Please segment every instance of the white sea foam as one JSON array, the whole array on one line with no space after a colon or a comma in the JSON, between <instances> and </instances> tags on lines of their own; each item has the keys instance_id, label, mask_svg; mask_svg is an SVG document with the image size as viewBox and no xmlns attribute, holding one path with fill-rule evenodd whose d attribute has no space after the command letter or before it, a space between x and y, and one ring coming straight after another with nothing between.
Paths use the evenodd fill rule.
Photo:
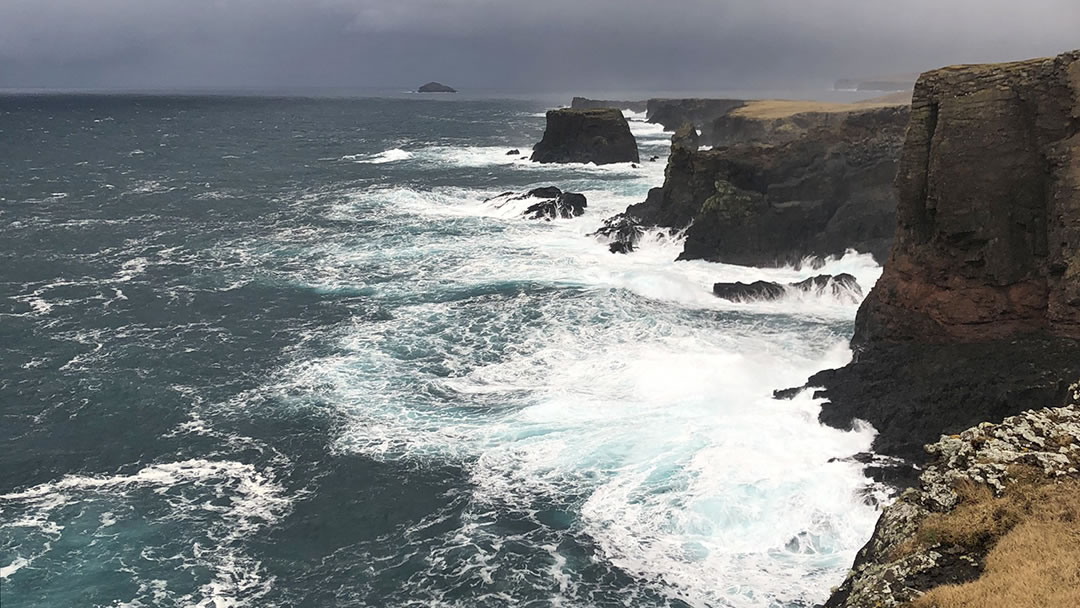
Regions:
<instances>
[{"instance_id":1,"label":"white sea foam","mask_svg":"<svg viewBox=\"0 0 1080 608\"><path fill-rule=\"evenodd\" d=\"M161 585L147 585L129 605L142 605L140 601L169 596L170 604L213 607L257 605L272 583L258 562L242 552L243 541L281 518L292 504L271 472L240 462L194 459L148 466L129 475L91 476L69 475L55 481L0 495L5 517L0 529L23 528L46 539L36 547L23 547L12 563L0 569L0 578L7 578L41 560L65 558L61 556L52 557L51 552L61 550L55 541L66 533L59 521L67 521L71 514L58 512L70 508L99 510L98 534L124 520L141 516L124 506L123 499L137 493L145 499L166 503L166 519L138 521L139 526L168 525L172 522L190 520L189 531L199 539L186 551L176 554L176 548L166 549L167 555L158 555L155 547L140 547L138 559L186 564L189 568L208 569L212 574L197 591L176 597ZM9 518L7 513L17 513L17 517ZM115 503L122 509L110 508Z\"/></svg>"},{"instance_id":2,"label":"white sea foam","mask_svg":"<svg viewBox=\"0 0 1080 608\"><path fill-rule=\"evenodd\" d=\"M753 268L697 261L675 262L682 239L651 230L633 255L614 255L586 234L603 218L641 200L645 176L624 193L612 193L610 183L584 175L575 184L589 197L588 215L571 220L524 222L516 203L483 200L495 192L462 189L418 190L400 187L352 192L330 211L340 220L381 211L389 223L429 226L392 249L321 239L310 244L322 266L302 279L316 289L360 289L377 300L401 302L386 320L339 327L339 353L286 367L273 391L281 396L318 394L348 421L335 442L336 449L386 460L449 459L465 465L472 479L474 507L446 548L502 542L479 523L496 511L582 496L571 506L577 531L594 540L602 557L667 595L692 605L769 606L822 601L871 532L877 512L863 497L868 485L858 464L836 460L870 448L874 430L839 431L817 423L820 404L805 393L792 401L771 400L772 389L799 385L819 369L843 365L850 356L844 334L858 307L854 298L823 293L794 293L777 301L733 303L712 296L712 282L767 280L790 283L820 273L851 272L867 292L881 272L869 255L851 252L820 267ZM557 566L564 557L548 543L554 576L567 598L578 597L579 577ZM407 273L410 281L365 284L361 268ZM498 570L498 562L478 556L475 567ZM430 394L448 395L446 403L429 401ZM490 293L502 293L495 303L484 303Z\"/></svg>"},{"instance_id":3,"label":"white sea foam","mask_svg":"<svg viewBox=\"0 0 1080 608\"><path fill-rule=\"evenodd\" d=\"M398 148L394 148L380 153L364 157L357 155L349 155L341 158L344 160L350 160L357 163L366 164L382 164L402 161L411 158L413 154L411 152Z\"/></svg>"}]
</instances>

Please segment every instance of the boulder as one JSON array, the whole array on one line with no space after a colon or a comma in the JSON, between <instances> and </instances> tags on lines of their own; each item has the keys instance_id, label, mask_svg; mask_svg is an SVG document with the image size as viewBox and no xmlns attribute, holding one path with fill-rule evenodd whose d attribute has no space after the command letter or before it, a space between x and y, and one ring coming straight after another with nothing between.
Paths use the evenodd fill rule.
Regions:
<instances>
[{"instance_id":1,"label":"boulder","mask_svg":"<svg viewBox=\"0 0 1080 608\"><path fill-rule=\"evenodd\" d=\"M520 154L520 150L518 149L511 149L505 154L508 156L518 155Z\"/></svg>"},{"instance_id":2,"label":"boulder","mask_svg":"<svg viewBox=\"0 0 1080 608\"><path fill-rule=\"evenodd\" d=\"M640 162L637 145L627 122L620 111L613 109L590 109L584 110L558 109L547 111L547 124L542 140L533 147L532 161L544 163L592 162L598 165L623 162Z\"/></svg>"},{"instance_id":3,"label":"boulder","mask_svg":"<svg viewBox=\"0 0 1080 608\"><path fill-rule=\"evenodd\" d=\"M456 93L456 90L446 85L436 82L430 82L419 87L418 92L423 93Z\"/></svg>"},{"instance_id":4,"label":"boulder","mask_svg":"<svg viewBox=\"0 0 1080 608\"><path fill-rule=\"evenodd\" d=\"M822 295L827 294L836 297L846 298L855 303L862 297L862 292L855 277L845 272L834 276L826 274L814 276L799 282L784 284L768 281L756 281L752 283L732 282L719 282L714 284L713 292L717 297L733 301L773 300L778 299L789 293L801 292Z\"/></svg>"}]
</instances>

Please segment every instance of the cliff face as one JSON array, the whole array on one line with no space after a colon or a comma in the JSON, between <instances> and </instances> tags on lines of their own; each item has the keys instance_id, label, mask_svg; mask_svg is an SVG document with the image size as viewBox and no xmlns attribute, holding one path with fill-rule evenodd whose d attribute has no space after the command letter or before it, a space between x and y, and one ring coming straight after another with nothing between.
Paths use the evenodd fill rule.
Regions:
<instances>
[{"instance_id":1,"label":"cliff face","mask_svg":"<svg viewBox=\"0 0 1080 608\"><path fill-rule=\"evenodd\" d=\"M598 165L621 162L640 162L636 142L625 119L619 109L560 109L548 111L546 128L542 140L533 147L532 160L543 163L578 162L585 163L592 162Z\"/></svg>"},{"instance_id":2,"label":"cliff face","mask_svg":"<svg viewBox=\"0 0 1080 608\"><path fill-rule=\"evenodd\" d=\"M842 254L848 247L870 252L883 261L887 255L895 222L895 195L891 186L907 120L907 109L902 105L839 113L834 118L788 142L772 145L750 142L719 149L701 151L673 145L662 189L651 191L648 201L627 210L645 223L680 229L690 225L681 259L702 259L761 267L800 262L804 257Z\"/></svg>"},{"instance_id":3,"label":"cliff face","mask_svg":"<svg viewBox=\"0 0 1080 608\"><path fill-rule=\"evenodd\" d=\"M821 421L843 427L856 418L869 421L879 431L874 449L920 462L922 444L982 421L994 421L1062 398L1068 381L1080 375L1080 298L1080 51L1052 58L1005 64L950 67L925 74L918 82L896 181L899 198L895 242L882 276L859 309L854 340L855 361L842 369L820 372L808 384L826 389Z\"/></svg>"},{"instance_id":4,"label":"cliff face","mask_svg":"<svg viewBox=\"0 0 1080 608\"><path fill-rule=\"evenodd\" d=\"M1051 58L1002 65L952 67L923 74L915 88L910 125L896 180L899 196L896 244L881 279L859 314L856 343L880 340L977 341L1039 331L1080 338L1080 51Z\"/></svg>"}]
</instances>

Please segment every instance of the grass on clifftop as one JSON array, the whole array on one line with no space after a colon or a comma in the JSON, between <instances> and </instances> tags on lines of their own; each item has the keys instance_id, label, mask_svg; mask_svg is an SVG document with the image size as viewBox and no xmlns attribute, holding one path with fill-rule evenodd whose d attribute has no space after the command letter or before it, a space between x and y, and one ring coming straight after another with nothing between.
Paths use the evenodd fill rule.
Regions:
<instances>
[{"instance_id":1,"label":"grass on clifftop","mask_svg":"<svg viewBox=\"0 0 1080 608\"><path fill-rule=\"evenodd\" d=\"M912 603L913 608L1080 608L1080 482L1073 480L1056 482L1026 478L1011 484L1002 497L994 497L986 486L969 484L957 489L962 502L951 512L929 516L919 529L919 541L926 544L958 545L973 550L989 548L983 574L977 579L966 584L941 586L931 590Z\"/></svg>"},{"instance_id":2,"label":"grass on clifftop","mask_svg":"<svg viewBox=\"0 0 1080 608\"><path fill-rule=\"evenodd\" d=\"M899 105L909 105L911 98L911 93L900 93L854 103L842 103L801 100L763 100L749 101L744 105L732 111L730 115L756 119L777 119L808 112L829 113L847 112Z\"/></svg>"}]
</instances>

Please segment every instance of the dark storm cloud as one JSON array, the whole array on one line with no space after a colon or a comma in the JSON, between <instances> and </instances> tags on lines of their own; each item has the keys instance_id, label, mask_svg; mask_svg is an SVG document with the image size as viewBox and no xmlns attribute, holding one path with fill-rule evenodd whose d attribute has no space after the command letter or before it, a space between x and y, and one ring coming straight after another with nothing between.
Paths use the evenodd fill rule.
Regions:
<instances>
[{"instance_id":1,"label":"dark storm cloud","mask_svg":"<svg viewBox=\"0 0 1080 608\"><path fill-rule=\"evenodd\" d=\"M410 87L429 79L445 80L461 87L586 90L706 89L820 84L844 76L871 76L916 71L949 63L1004 60L1051 54L1080 45L1080 0L909 0L903 3L874 0L549 0L545 1L461 0L1 0L0 5L0 86L108 87Z\"/></svg>"}]
</instances>

